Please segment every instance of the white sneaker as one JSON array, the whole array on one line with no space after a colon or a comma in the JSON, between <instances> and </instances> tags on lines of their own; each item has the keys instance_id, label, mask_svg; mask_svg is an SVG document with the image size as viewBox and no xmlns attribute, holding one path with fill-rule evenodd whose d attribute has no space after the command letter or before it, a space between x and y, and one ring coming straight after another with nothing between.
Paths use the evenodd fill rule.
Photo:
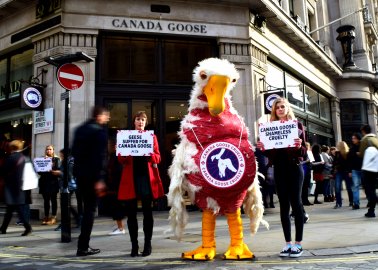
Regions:
<instances>
[{"instance_id":1,"label":"white sneaker","mask_svg":"<svg viewBox=\"0 0 378 270\"><path fill-rule=\"evenodd\" d=\"M121 229L117 228L115 229L111 232L107 234L110 235L116 235L125 234L125 232L126 234L125 229L119 230Z\"/></svg>"}]
</instances>

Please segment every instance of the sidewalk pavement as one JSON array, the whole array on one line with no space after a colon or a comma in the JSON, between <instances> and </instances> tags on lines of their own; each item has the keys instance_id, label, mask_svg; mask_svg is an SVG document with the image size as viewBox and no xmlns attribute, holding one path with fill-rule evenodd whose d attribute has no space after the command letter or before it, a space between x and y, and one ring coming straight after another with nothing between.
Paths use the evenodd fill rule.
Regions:
<instances>
[{"instance_id":1,"label":"sidewalk pavement","mask_svg":"<svg viewBox=\"0 0 378 270\"><path fill-rule=\"evenodd\" d=\"M332 256L373 252L378 250L378 239L377 218L365 218L367 203L365 199L361 200L361 209L355 210L348 206L345 193L344 198L345 207L333 209L334 203L324 203L320 205L306 206L306 211L310 216L309 222L305 224L303 246L304 250L303 257ZM55 226L40 225L39 221L32 222L33 234L24 238L19 235L23 232L23 227L14 225L17 217L14 217L6 235L0 235L0 253L9 252L23 256L50 256L70 258L75 257L79 229L72 229L72 241L68 243L61 243L61 233L54 231ZM152 244L153 250L152 255L143 260L179 260L182 252L197 248L201 243L201 211L196 211L189 212L189 222L185 230L184 238L178 243L171 233L165 233L169 228L168 211L154 212L155 224ZM279 260L278 254L284 245L284 238L280 223L278 203L275 208L266 209L265 219L270 223L270 230L261 227L255 236L251 237L249 233L249 219L243 214L244 239L258 260ZM115 257L123 258L130 257L131 244L127 233L123 235L109 236L108 234L114 227L115 223L109 217L97 217L95 222L90 243L91 247L100 248L102 253L90 257L96 259ZM223 216L218 216L216 226L217 257L226 251L230 241L227 222ZM143 248L142 213L138 213L139 231L139 244L141 251ZM292 221L292 234L294 239L294 226Z\"/></svg>"}]
</instances>

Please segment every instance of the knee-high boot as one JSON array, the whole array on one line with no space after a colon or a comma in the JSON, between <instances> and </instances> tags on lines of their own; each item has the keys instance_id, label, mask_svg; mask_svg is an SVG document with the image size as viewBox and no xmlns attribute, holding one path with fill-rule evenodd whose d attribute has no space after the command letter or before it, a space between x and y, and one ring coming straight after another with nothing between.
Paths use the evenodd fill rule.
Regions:
<instances>
[{"instance_id":1,"label":"knee-high boot","mask_svg":"<svg viewBox=\"0 0 378 270\"><path fill-rule=\"evenodd\" d=\"M145 237L144 248L143 253L142 251L142 256L148 256L151 254L152 250L151 242L153 231L153 227L154 221L152 217L150 218L144 218L143 223L143 229Z\"/></svg>"},{"instance_id":2,"label":"knee-high boot","mask_svg":"<svg viewBox=\"0 0 378 270\"><path fill-rule=\"evenodd\" d=\"M130 219L129 217L127 221L130 238L132 244L131 257L139 256L139 252L138 237L138 224L136 218L134 219Z\"/></svg>"}]
</instances>

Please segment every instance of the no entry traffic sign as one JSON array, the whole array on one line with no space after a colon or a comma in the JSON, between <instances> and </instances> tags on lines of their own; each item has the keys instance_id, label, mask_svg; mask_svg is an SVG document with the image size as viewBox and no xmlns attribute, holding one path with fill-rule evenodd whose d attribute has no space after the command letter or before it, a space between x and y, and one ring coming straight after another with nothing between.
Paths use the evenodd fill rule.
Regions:
<instances>
[{"instance_id":1,"label":"no entry traffic sign","mask_svg":"<svg viewBox=\"0 0 378 270\"><path fill-rule=\"evenodd\" d=\"M77 89L81 87L84 81L84 75L82 71L77 65L69 63L65 64L62 64L57 71L57 78L60 85L64 88L68 90L73 90Z\"/></svg>"}]
</instances>

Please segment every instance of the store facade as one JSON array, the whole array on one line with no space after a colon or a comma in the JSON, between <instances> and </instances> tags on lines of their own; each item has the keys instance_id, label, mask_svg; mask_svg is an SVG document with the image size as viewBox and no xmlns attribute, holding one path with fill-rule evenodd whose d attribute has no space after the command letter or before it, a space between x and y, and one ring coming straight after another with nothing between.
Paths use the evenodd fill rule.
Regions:
<instances>
[{"instance_id":1,"label":"store facade","mask_svg":"<svg viewBox=\"0 0 378 270\"><path fill-rule=\"evenodd\" d=\"M257 137L257 125L259 121L266 121L269 117L265 112L264 95L268 90L281 89L293 106L296 114L306 127L309 142L332 145L343 138L343 131L338 90L343 73L343 68L312 39L298 27L286 13L283 0L280 6L273 1L223 1L219 4L212 1L167 1L158 5L147 0L133 1L99 1L81 0L49 1L49 7L43 9L32 1L14 0L14 4L22 4L26 7L12 16L0 20L3 29L0 34L0 88L0 129L9 139L21 138L31 145L31 157L42 156L46 145L53 144L58 150L64 147L64 101L61 96L65 91L56 79L57 67L45 61L49 58L56 58L82 52L91 57L93 62L79 61L74 63L82 69L85 80L81 88L71 91L71 109L70 138L77 126L89 117L91 108L95 105L103 105L111 110L111 119L108 126L110 138L114 137L115 130L132 128L131 118L136 111L145 110L149 118L149 128L154 130L158 137L163 160L160 168L165 188L169 185L167 173L181 120L186 113L192 82L192 70L200 60L210 57L225 58L234 63L240 74L240 79L233 93L233 103L245 120L250 130L250 139L253 144ZM36 112L21 110L19 106L20 91L11 86L19 80L28 81L31 76L44 85L44 108L53 115L52 128L36 132ZM359 122L345 123L347 128L354 129L359 124L374 123L376 131L376 108L370 111L367 100L356 106L365 106L366 114ZM23 130L17 133L13 124L17 121L22 122ZM36 208L40 207L36 193ZM14 73L18 64L20 70ZM351 107L345 105L344 111Z\"/></svg>"}]
</instances>

